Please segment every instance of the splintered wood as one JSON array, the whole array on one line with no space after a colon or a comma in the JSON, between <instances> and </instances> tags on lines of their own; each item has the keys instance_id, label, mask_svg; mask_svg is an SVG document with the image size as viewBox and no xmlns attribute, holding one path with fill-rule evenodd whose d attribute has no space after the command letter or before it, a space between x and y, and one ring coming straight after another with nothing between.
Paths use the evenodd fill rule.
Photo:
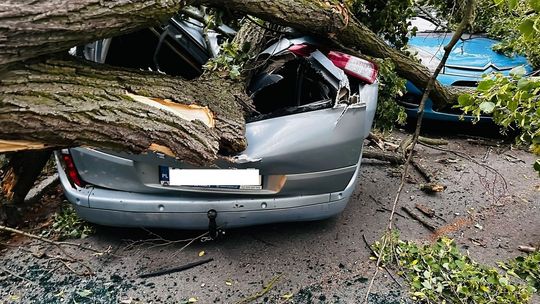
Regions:
<instances>
[{"instance_id":1,"label":"splintered wood","mask_svg":"<svg viewBox=\"0 0 540 304\"><path fill-rule=\"evenodd\" d=\"M185 120L189 121L198 120L205 124L208 128L215 128L215 123L214 116L208 107L204 106L192 105L188 105L177 103L167 99L155 98L150 98L145 96L132 94L127 92L126 91L126 95L135 101L140 102L145 104L165 111L173 114Z\"/></svg>"},{"instance_id":2,"label":"splintered wood","mask_svg":"<svg viewBox=\"0 0 540 304\"><path fill-rule=\"evenodd\" d=\"M46 145L42 143L36 142L25 141L17 140L1 140L0 138L0 153L11 152L27 150L35 150L42 149L46 148Z\"/></svg>"}]
</instances>

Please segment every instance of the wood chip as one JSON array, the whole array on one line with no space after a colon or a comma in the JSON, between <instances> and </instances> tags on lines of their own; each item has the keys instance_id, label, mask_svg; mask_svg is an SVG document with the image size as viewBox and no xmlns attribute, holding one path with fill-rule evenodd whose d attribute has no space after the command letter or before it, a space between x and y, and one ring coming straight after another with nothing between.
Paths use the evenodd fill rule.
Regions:
<instances>
[{"instance_id":1,"label":"wood chip","mask_svg":"<svg viewBox=\"0 0 540 304\"><path fill-rule=\"evenodd\" d=\"M421 184L419 189L427 193L431 193L444 192L442 191L446 190L447 186L436 183L430 183L426 184Z\"/></svg>"}]
</instances>

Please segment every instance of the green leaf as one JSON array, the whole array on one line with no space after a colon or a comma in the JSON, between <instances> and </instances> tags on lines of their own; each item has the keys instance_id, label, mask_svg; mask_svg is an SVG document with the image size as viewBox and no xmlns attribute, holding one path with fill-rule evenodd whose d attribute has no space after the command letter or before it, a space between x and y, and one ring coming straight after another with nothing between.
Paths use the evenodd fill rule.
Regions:
<instances>
[{"instance_id":1,"label":"green leaf","mask_svg":"<svg viewBox=\"0 0 540 304\"><path fill-rule=\"evenodd\" d=\"M531 80L530 82L529 78L525 77L526 78L520 78L518 81L517 85L518 89L523 90L525 90L527 86L529 86L531 84Z\"/></svg>"},{"instance_id":2,"label":"green leaf","mask_svg":"<svg viewBox=\"0 0 540 304\"><path fill-rule=\"evenodd\" d=\"M526 70L525 70L524 66L517 66L519 67L514 67L509 73L510 75L520 77L525 75L526 74Z\"/></svg>"},{"instance_id":3,"label":"green leaf","mask_svg":"<svg viewBox=\"0 0 540 304\"><path fill-rule=\"evenodd\" d=\"M487 101L483 101L479 106L480 110L485 113L488 114L492 113L495 108L495 104L493 102Z\"/></svg>"},{"instance_id":4,"label":"green leaf","mask_svg":"<svg viewBox=\"0 0 540 304\"><path fill-rule=\"evenodd\" d=\"M529 0L528 2L532 9L533 9L537 12L540 12L540 0Z\"/></svg>"},{"instance_id":5,"label":"green leaf","mask_svg":"<svg viewBox=\"0 0 540 304\"><path fill-rule=\"evenodd\" d=\"M525 19L519 26L519 31L526 37L531 37L534 33L534 22L530 19Z\"/></svg>"},{"instance_id":6,"label":"green leaf","mask_svg":"<svg viewBox=\"0 0 540 304\"><path fill-rule=\"evenodd\" d=\"M458 97L458 101L459 105L463 107L466 106L472 105L473 101L472 97L471 96L467 94L463 94Z\"/></svg>"},{"instance_id":7,"label":"green leaf","mask_svg":"<svg viewBox=\"0 0 540 304\"><path fill-rule=\"evenodd\" d=\"M425 298L425 296L426 298L425 293L421 292L414 292L413 295L414 296L421 298Z\"/></svg>"},{"instance_id":8,"label":"green leaf","mask_svg":"<svg viewBox=\"0 0 540 304\"><path fill-rule=\"evenodd\" d=\"M425 289L431 290L433 288L430 281L428 280L426 280L422 282L422 286L423 285Z\"/></svg>"},{"instance_id":9,"label":"green leaf","mask_svg":"<svg viewBox=\"0 0 540 304\"><path fill-rule=\"evenodd\" d=\"M480 91L487 91L492 88L495 83L496 82L492 79L484 79L486 80L482 80L478 85L477 90Z\"/></svg>"},{"instance_id":10,"label":"green leaf","mask_svg":"<svg viewBox=\"0 0 540 304\"><path fill-rule=\"evenodd\" d=\"M534 169L537 171L538 171L540 177L540 159L537 159L534 165Z\"/></svg>"},{"instance_id":11,"label":"green leaf","mask_svg":"<svg viewBox=\"0 0 540 304\"><path fill-rule=\"evenodd\" d=\"M516 0L508 0L507 5L508 3L508 8L511 10L515 9L517 5L518 1Z\"/></svg>"}]
</instances>

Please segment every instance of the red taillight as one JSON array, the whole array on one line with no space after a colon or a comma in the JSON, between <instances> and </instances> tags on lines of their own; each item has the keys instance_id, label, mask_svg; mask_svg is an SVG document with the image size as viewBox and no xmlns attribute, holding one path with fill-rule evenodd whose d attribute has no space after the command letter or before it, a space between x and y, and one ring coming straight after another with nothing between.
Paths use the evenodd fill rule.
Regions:
<instances>
[{"instance_id":1,"label":"red taillight","mask_svg":"<svg viewBox=\"0 0 540 304\"><path fill-rule=\"evenodd\" d=\"M62 155L62 159L64 163L66 172L70 181L74 184L80 187L83 187L84 185L76 169L72 156L68 153L63 153Z\"/></svg>"},{"instance_id":2,"label":"red taillight","mask_svg":"<svg viewBox=\"0 0 540 304\"><path fill-rule=\"evenodd\" d=\"M363 59L339 52L335 51L330 51L327 56L337 67L343 69L346 73L367 83L372 84L376 81L378 72L376 65L369 61Z\"/></svg>"},{"instance_id":3,"label":"red taillight","mask_svg":"<svg viewBox=\"0 0 540 304\"><path fill-rule=\"evenodd\" d=\"M288 49L289 51L298 56L305 57L307 57L315 50L314 47L306 44L297 44L290 46Z\"/></svg>"}]
</instances>

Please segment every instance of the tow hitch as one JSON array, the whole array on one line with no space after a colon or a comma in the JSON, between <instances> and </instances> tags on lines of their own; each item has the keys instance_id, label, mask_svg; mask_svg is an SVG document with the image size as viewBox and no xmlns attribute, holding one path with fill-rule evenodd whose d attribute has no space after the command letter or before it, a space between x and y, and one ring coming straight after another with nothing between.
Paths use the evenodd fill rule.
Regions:
<instances>
[{"instance_id":1,"label":"tow hitch","mask_svg":"<svg viewBox=\"0 0 540 304\"><path fill-rule=\"evenodd\" d=\"M207 216L209 220L209 225L208 232L209 238L208 236L207 240L215 240L219 238L219 236L225 234L225 232L217 227L216 219L218 215L217 211L213 209L212 209L207 212Z\"/></svg>"}]
</instances>

